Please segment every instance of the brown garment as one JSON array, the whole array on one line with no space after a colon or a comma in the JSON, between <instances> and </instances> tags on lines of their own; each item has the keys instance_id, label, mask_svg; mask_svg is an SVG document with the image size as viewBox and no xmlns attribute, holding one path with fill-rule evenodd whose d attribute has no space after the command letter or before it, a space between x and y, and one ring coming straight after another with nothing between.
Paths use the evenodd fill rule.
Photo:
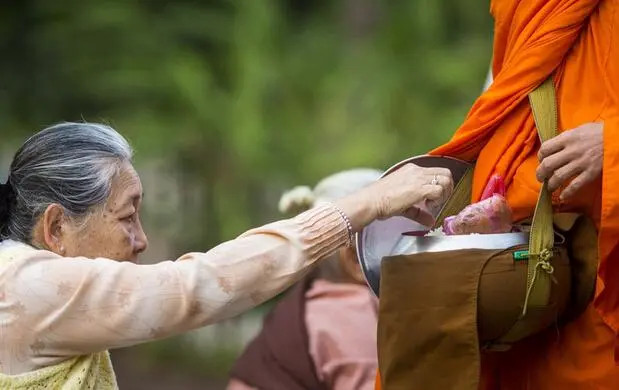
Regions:
<instances>
[{"instance_id":1,"label":"brown garment","mask_svg":"<svg viewBox=\"0 0 619 390\"><path fill-rule=\"evenodd\" d=\"M468 249L409 256L404 255L385 258L382 263L378 331L378 355L383 390L448 389L477 390L479 385L480 363L479 345L493 340L510 330L520 315L526 288L527 265L515 262L511 251ZM560 250L551 261L555 269L553 275L562 291L559 295L559 289L553 289L550 299L551 305L557 307L557 312L561 312L566 304L570 281L569 261L564 250ZM543 319L550 312L545 308L529 308L527 326L534 326L555 318Z\"/></svg>"},{"instance_id":2,"label":"brown garment","mask_svg":"<svg viewBox=\"0 0 619 390\"><path fill-rule=\"evenodd\" d=\"M311 287L312 279L306 278L293 287L277 304L273 310L266 317L261 331L237 361L231 372L231 376L261 390L328 390L325 386L317 377L313 361L309 351L309 340L305 320L305 293Z\"/></svg>"}]
</instances>

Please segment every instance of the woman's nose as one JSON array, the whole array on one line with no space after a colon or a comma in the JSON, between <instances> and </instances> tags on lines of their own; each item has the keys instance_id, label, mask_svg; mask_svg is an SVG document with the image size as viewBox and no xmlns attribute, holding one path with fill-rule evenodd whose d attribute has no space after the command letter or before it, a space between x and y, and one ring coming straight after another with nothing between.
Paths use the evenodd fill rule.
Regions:
<instances>
[{"instance_id":1,"label":"woman's nose","mask_svg":"<svg viewBox=\"0 0 619 390\"><path fill-rule=\"evenodd\" d=\"M148 245L148 240L147 236L142 227L140 222L138 222L138 230L136 236L135 247L136 253L140 253L144 252L147 249Z\"/></svg>"}]
</instances>

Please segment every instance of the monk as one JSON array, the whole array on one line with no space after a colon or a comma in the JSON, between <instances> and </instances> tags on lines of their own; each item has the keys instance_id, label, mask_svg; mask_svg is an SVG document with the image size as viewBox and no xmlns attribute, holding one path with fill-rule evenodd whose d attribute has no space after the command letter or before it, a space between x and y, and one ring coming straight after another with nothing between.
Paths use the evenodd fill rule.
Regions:
<instances>
[{"instance_id":1,"label":"monk","mask_svg":"<svg viewBox=\"0 0 619 390\"><path fill-rule=\"evenodd\" d=\"M489 178L497 172L506 180L508 201L517 220L532 216L542 180L549 180L555 211L575 211L590 215L598 229L599 266L594 299L580 316L557 331L552 329L520 342L507 352L483 353L481 389L619 389L619 383L619 221L619 0L492 0L491 12L495 20L494 54L492 69L494 80L490 87L477 99L467 117L450 142L430 152L476 162L472 201L477 201ZM527 95L548 77L553 77L557 97L560 135L540 146Z\"/></svg>"}]
</instances>

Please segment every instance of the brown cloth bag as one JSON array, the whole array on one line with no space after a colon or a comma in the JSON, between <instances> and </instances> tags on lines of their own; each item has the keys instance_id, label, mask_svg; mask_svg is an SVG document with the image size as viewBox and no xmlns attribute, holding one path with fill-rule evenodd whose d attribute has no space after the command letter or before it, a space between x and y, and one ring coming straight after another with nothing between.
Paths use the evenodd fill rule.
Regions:
<instances>
[{"instance_id":1,"label":"brown cloth bag","mask_svg":"<svg viewBox=\"0 0 619 390\"><path fill-rule=\"evenodd\" d=\"M597 263L596 232L590 220L578 215L555 215L553 220L550 196L544 183L532 223L529 245L499 250L465 249L385 257L381 264L378 336L378 356L383 390L444 389L478 390L480 367L480 348L504 349L514 342L540 331L563 319L573 318L582 311L592 296ZM552 81L547 81L532 93L531 100L540 137L544 140L556 134L556 114ZM458 185L452 198L445 206L439 220L450 214L455 214L464 207L463 199L470 198L470 175L465 175ZM463 191L461 186L468 186L469 192Z\"/></svg>"}]
</instances>

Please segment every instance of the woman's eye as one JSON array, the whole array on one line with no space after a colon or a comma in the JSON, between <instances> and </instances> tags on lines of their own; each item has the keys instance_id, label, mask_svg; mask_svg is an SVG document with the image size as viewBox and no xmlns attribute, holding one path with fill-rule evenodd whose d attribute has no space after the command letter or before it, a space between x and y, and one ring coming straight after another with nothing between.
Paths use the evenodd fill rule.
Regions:
<instances>
[{"instance_id":1,"label":"woman's eye","mask_svg":"<svg viewBox=\"0 0 619 390\"><path fill-rule=\"evenodd\" d=\"M132 214L126 217L122 218L123 221L132 222L136 219L135 218L136 214L134 214L136 213Z\"/></svg>"}]
</instances>

